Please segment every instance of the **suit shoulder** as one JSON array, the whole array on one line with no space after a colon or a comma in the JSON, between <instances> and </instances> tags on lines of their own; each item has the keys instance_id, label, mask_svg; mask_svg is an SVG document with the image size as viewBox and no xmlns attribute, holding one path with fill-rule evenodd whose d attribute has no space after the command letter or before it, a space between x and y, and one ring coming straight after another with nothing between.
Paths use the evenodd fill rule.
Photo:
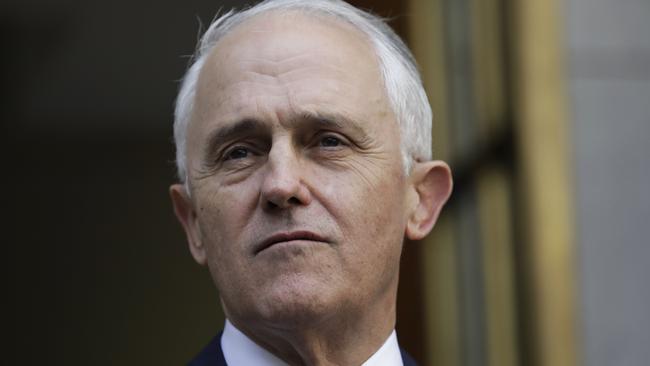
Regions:
<instances>
[{"instance_id":1,"label":"suit shoulder","mask_svg":"<svg viewBox=\"0 0 650 366\"><path fill-rule=\"evenodd\" d=\"M213 338L201 351L197 356L188 363L188 366L227 366L221 348L220 341L221 337L221 333L220 333Z\"/></svg>"}]
</instances>

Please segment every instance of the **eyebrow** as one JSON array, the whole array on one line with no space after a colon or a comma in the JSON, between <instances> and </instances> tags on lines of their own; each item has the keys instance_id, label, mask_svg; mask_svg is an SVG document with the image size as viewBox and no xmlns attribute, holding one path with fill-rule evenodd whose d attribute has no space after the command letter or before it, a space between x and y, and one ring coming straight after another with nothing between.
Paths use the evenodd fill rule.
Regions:
<instances>
[{"instance_id":1,"label":"eyebrow","mask_svg":"<svg viewBox=\"0 0 650 366\"><path fill-rule=\"evenodd\" d=\"M324 113L302 112L293 120L300 121L306 121L310 124L316 125L322 128L341 130L349 130L361 136L366 135L365 131L358 122L342 114L336 113Z\"/></svg>"},{"instance_id":2,"label":"eyebrow","mask_svg":"<svg viewBox=\"0 0 650 366\"><path fill-rule=\"evenodd\" d=\"M299 127L304 124L306 128L312 128L316 126L320 128L338 130L348 130L354 133L360 137L365 137L366 133L359 123L342 114L336 113L324 113L302 112L290 119L289 123ZM220 146L239 137L246 135L250 135L252 131L260 133L269 129L268 125L254 118L245 118L234 123L219 128L209 133L206 146L205 156L209 157L217 151Z\"/></svg>"},{"instance_id":3,"label":"eyebrow","mask_svg":"<svg viewBox=\"0 0 650 366\"><path fill-rule=\"evenodd\" d=\"M227 142L244 135L248 134L252 131L260 131L266 128L262 122L258 120L250 118L246 118L231 124L219 128L213 131L208 135L205 154L207 156L216 152L219 147Z\"/></svg>"}]
</instances>

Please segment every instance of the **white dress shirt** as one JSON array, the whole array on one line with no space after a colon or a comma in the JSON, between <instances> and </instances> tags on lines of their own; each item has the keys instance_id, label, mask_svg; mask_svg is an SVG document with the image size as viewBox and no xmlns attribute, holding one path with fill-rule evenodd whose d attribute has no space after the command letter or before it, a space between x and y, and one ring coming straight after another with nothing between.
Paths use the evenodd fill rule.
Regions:
<instances>
[{"instance_id":1,"label":"white dress shirt","mask_svg":"<svg viewBox=\"0 0 650 366\"><path fill-rule=\"evenodd\" d=\"M288 366L286 363L257 344L250 339L227 320L221 339L221 345L225 360L228 365L239 366ZM393 331L380 348L368 359L360 366L403 366L400 350L397 340L396 332Z\"/></svg>"}]
</instances>

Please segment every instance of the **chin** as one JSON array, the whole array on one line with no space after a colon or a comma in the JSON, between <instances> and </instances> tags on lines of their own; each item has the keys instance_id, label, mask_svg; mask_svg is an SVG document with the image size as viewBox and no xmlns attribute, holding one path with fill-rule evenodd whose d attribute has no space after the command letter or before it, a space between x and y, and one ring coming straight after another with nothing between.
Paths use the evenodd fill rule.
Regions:
<instances>
[{"instance_id":1,"label":"chin","mask_svg":"<svg viewBox=\"0 0 650 366\"><path fill-rule=\"evenodd\" d=\"M257 296L252 307L254 309L250 317L278 328L291 328L315 326L319 323L335 315L342 308L341 299L345 298L335 288L324 287L322 283L294 279L285 283L277 283L273 286L268 287Z\"/></svg>"}]
</instances>

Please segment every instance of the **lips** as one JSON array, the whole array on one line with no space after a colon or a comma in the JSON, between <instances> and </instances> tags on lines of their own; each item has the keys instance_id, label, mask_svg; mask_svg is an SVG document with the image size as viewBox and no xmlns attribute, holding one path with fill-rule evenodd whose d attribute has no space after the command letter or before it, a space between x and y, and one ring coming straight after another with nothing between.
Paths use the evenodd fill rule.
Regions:
<instances>
[{"instance_id":1,"label":"lips","mask_svg":"<svg viewBox=\"0 0 650 366\"><path fill-rule=\"evenodd\" d=\"M327 242L327 240L321 236L315 233L308 231L295 231L291 232L284 232L275 234L263 240L260 244L256 246L255 250L255 254L257 254L268 248L280 243L291 241L299 240L304 241L323 242Z\"/></svg>"}]
</instances>

